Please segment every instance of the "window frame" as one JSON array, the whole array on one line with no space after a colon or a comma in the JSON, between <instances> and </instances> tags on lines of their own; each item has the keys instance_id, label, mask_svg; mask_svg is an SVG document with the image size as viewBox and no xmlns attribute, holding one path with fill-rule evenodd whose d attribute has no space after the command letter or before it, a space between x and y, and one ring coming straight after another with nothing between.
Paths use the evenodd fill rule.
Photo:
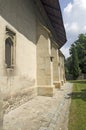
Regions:
<instances>
[{"instance_id":1,"label":"window frame","mask_svg":"<svg viewBox=\"0 0 86 130\"><path fill-rule=\"evenodd\" d=\"M15 52L16 42L15 38L16 40L16 33L7 27L6 26L6 31L5 29L6 33L5 36L6 34L5 41L5 65L7 69L10 68L8 69L13 69L15 65ZM11 51L10 49L11 54L12 55L7 57L8 58L12 58L8 61L12 61L10 62L10 66L7 64L6 59L7 61L6 57L6 40L9 39L10 39L12 43L11 48L10 47ZM8 42L8 44L9 44L9 43Z\"/></svg>"}]
</instances>

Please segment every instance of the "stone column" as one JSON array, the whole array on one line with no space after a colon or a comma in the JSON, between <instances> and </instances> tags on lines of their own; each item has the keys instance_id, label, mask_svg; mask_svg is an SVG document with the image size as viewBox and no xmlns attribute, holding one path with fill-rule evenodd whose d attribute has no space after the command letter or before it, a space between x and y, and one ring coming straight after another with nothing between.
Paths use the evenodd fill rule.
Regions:
<instances>
[{"instance_id":1,"label":"stone column","mask_svg":"<svg viewBox=\"0 0 86 130\"><path fill-rule=\"evenodd\" d=\"M60 51L60 77L61 85L65 84L64 83L64 57Z\"/></svg>"},{"instance_id":2,"label":"stone column","mask_svg":"<svg viewBox=\"0 0 86 130\"><path fill-rule=\"evenodd\" d=\"M66 82L65 73L64 61L64 57L62 57L62 69L63 67L62 71L63 69L62 73L63 75L62 76L63 80L63 84Z\"/></svg>"},{"instance_id":3,"label":"stone column","mask_svg":"<svg viewBox=\"0 0 86 130\"><path fill-rule=\"evenodd\" d=\"M53 74L52 70L53 71L52 65L50 57L51 53L50 55L51 51L50 46L50 43L51 45L49 35L47 31L43 26L39 25L38 28L38 34L37 49L37 79L38 95L52 96L54 92L54 85L52 84L53 82L53 78L52 80L53 76L51 75Z\"/></svg>"},{"instance_id":4,"label":"stone column","mask_svg":"<svg viewBox=\"0 0 86 130\"><path fill-rule=\"evenodd\" d=\"M61 85L59 81L59 75L60 77L59 72L59 65L58 67L59 62L58 51L57 47L53 42L52 46L52 50L53 62L53 84L54 84L56 88L60 88Z\"/></svg>"}]
</instances>

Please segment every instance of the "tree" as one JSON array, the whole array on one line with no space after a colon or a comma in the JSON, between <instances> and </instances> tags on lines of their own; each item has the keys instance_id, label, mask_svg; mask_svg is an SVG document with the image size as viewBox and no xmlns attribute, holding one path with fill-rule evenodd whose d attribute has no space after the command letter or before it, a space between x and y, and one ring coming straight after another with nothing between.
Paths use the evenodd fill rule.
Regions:
<instances>
[{"instance_id":1,"label":"tree","mask_svg":"<svg viewBox=\"0 0 86 130\"><path fill-rule=\"evenodd\" d=\"M82 73L86 73L86 34L80 34L78 38L79 39L75 41L76 49L77 49L77 53L79 61L79 66L81 70Z\"/></svg>"},{"instance_id":2,"label":"tree","mask_svg":"<svg viewBox=\"0 0 86 130\"><path fill-rule=\"evenodd\" d=\"M66 79L71 80L72 78L72 70L71 72L72 64L72 58L71 57L67 57L69 58L65 59L65 71Z\"/></svg>"},{"instance_id":3,"label":"tree","mask_svg":"<svg viewBox=\"0 0 86 130\"><path fill-rule=\"evenodd\" d=\"M86 34L81 34L77 37L79 38L71 45L70 50L70 57L68 58L67 59L65 64L66 68L67 72L66 70L67 73L65 74L69 75L72 74L75 80L78 76L80 72L81 73L85 73L86 75Z\"/></svg>"},{"instance_id":4,"label":"tree","mask_svg":"<svg viewBox=\"0 0 86 130\"><path fill-rule=\"evenodd\" d=\"M79 63L77 52L76 46L73 44L72 44L70 49L71 59L72 59L71 66L71 72L73 76L73 79L77 79L77 77L78 77L80 72Z\"/></svg>"}]
</instances>

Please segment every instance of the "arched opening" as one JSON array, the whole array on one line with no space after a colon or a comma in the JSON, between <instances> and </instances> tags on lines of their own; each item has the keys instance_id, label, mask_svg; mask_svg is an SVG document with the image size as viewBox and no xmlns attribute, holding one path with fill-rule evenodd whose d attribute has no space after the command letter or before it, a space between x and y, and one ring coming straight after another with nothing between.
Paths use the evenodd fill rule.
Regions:
<instances>
[{"instance_id":1,"label":"arched opening","mask_svg":"<svg viewBox=\"0 0 86 130\"><path fill-rule=\"evenodd\" d=\"M11 38L9 36L5 41L5 62L7 66L7 68L10 68L12 64L12 56L13 58L12 54L13 46L13 42Z\"/></svg>"}]
</instances>

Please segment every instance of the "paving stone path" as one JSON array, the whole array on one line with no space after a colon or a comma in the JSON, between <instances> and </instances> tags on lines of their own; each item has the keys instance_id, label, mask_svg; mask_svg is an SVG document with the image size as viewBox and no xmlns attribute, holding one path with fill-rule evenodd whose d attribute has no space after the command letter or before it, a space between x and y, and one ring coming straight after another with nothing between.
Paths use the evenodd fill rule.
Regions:
<instances>
[{"instance_id":1,"label":"paving stone path","mask_svg":"<svg viewBox=\"0 0 86 130\"><path fill-rule=\"evenodd\" d=\"M72 91L72 84L68 83L67 83L60 89L56 89L55 91L55 95L52 97L50 97L38 96L24 104L14 110L12 110L7 114L4 115L4 122L3 126L4 130L68 130L68 120L69 108L71 100L71 99L68 94L70 94Z\"/></svg>"}]
</instances>

